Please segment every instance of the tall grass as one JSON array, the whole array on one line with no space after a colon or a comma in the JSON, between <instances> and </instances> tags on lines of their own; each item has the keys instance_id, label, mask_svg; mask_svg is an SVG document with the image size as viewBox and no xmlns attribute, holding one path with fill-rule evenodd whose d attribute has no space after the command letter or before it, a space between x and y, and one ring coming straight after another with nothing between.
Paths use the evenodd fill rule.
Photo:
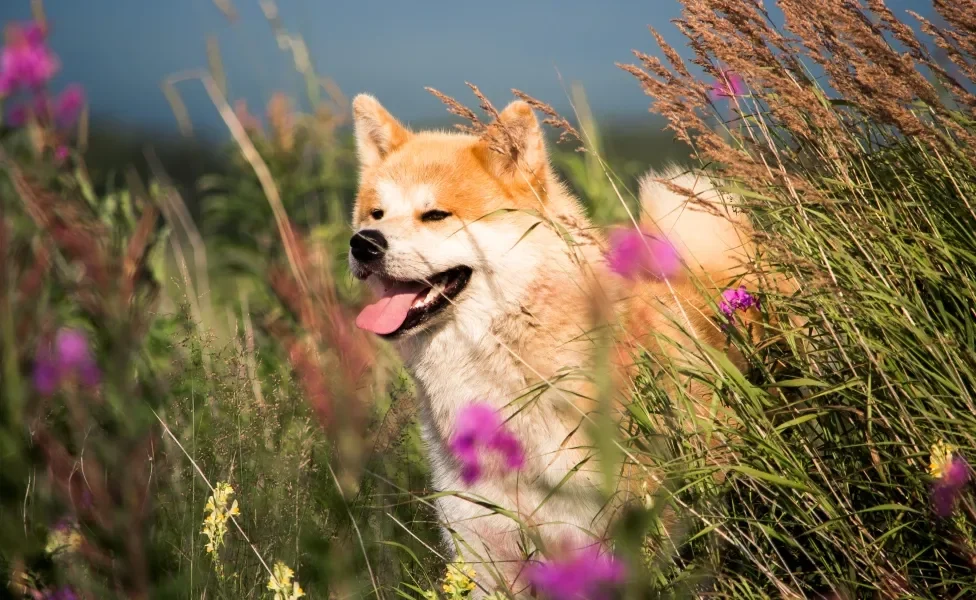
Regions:
<instances>
[{"instance_id":1,"label":"tall grass","mask_svg":"<svg viewBox=\"0 0 976 600\"><path fill-rule=\"evenodd\" d=\"M638 52L644 69L628 66L676 131L743 199L741 208L751 214L766 253L755 262L793 278L798 288L788 296L772 286L762 300L767 313L802 317L751 344L737 338L753 365L747 374L725 371L715 392L734 410L739 427L723 431L733 456L725 482L702 497L691 491L705 488L705 472L684 494L703 505L693 527L709 532L683 550L681 563L708 567L714 578L709 587L721 595L809 597L816 593L847 597L969 597L974 593L971 492L950 518L936 519L929 501L934 481L927 471L931 446L944 439L966 454L973 452L974 335L974 193L976 189L972 52L976 34L970 10L936 1L936 8L953 27L937 37L959 68L934 60L920 37L879 2L777 3L782 15L769 14L761 5L727 0L688 0L679 26L692 42L694 61L725 89L731 72L744 80L747 90L721 97L693 77L673 49L657 38L669 65ZM674 439L679 464L694 464L701 452L696 444ZM705 126L704 116L732 112L724 133Z\"/></svg>"},{"instance_id":2,"label":"tall grass","mask_svg":"<svg viewBox=\"0 0 976 600\"><path fill-rule=\"evenodd\" d=\"M249 142L228 147L229 172L200 179L201 218L195 223L163 166L150 155L151 183L130 172L123 190L107 190L88 176L83 155L58 164L38 141L41 124L7 129L0 141L0 363L0 565L11 582L0 594L35 598L66 585L85 598L269 598L278 560L291 568L307 597L463 597L468 593L442 579L448 555L433 511L411 383L389 351L353 329L350 308L362 300L346 267L347 216L354 188L351 148L343 134L344 102L303 63L297 66L310 83L314 114L304 115L276 96L263 121L241 105L220 114ZM775 14L750 1L686 0L678 27L687 36L704 80L658 37L665 60L638 52L642 67L628 67L702 168L719 177L755 224L762 251L742 274L759 285L764 327L731 327L728 342L748 358L744 373L713 348L699 347L705 369L645 357L627 404L632 420L619 446L629 454L653 457L661 472L648 480L646 499L620 517L615 545L632 569L626 597L967 598L976 594L976 504L967 486L950 517L934 514L929 466L932 445L947 441L965 458L976 451L976 233L976 100L974 3L934 3L951 28L940 31L921 21L952 63L934 60L921 38L880 3L778 1ZM587 152L557 151L554 160L600 225L624 220L637 206L625 188L634 175L627 165L607 164L598 127L577 91L575 123ZM97 387L70 384L48 397L34 385L39 354L65 325L85 332L104 377ZM204 508L218 483L231 483L239 508L217 553L205 549ZM689 379L708 387L723 419L685 410L695 400L672 382ZM67 549L53 550L63 519L79 532ZM745 90L728 94L730 72L743 79ZM231 107L216 83L210 91L220 107Z\"/></svg>"}]
</instances>

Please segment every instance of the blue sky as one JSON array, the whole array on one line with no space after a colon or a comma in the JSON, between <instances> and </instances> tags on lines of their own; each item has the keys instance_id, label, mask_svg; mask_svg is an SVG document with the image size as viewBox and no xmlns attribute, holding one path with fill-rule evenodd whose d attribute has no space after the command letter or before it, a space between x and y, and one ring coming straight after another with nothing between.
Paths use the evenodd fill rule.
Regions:
<instances>
[{"instance_id":1,"label":"blue sky","mask_svg":"<svg viewBox=\"0 0 976 600\"><path fill-rule=\"evenodd\" d=\"M496 0L487 3L462 0L364 0L336 2L321 0L279 0L281 17L286 28L305 37L319 73L333 78L348 96L365 90L377 96L391 111L406 121L435 119L444 115L442 105L422 88L429 85L467 102L472 99L463 82L476 82L497 105L511 100L510 88L519 88L565 111L568 82L577 80L584 84L597 114L644 115L649 104L634 79L614 66L614 62L631 62L631 49L655 50L647 25L658 27L673 44L684 45L669 21L680 15L678 0ZM45 6L53 27L51 42L65 65L57 83L80 82L87 89L94 112L126 121L173 128L174 118L158 84L169 74L206 66L206 35L217 35L228 76L231 97L247 99L252 106L262 106L275 89L301 97L304 87L288 55L280 50L257 0L231 0L241 17L232 25L210 0L46 0ZM217 124L217 115L196 82L180 85L195 124L204 126ZM0 21L30 18L30 0L0 0ZM897 14L907 8L928 12L927 0L890 0Z\"/></svg>"}]
</instances>

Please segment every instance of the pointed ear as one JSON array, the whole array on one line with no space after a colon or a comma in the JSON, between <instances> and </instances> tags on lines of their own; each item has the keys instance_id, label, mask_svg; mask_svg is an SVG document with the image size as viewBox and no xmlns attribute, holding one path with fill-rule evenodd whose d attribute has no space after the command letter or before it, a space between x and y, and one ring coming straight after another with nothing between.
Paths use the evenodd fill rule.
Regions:
<instances>
[{"instance_id":1,"label":"pointed ear","mask_svg":"<svg viewBox=\"0 0 976 600\"><path fill-rule=\"evenodd\" d=\"M529 177L531 185L535 186L544 180L548 166L548 157L541 127L531 107L524 101L518 100L511 103L500 113L497 124L507 132L497 138L507 146L505 153L493 152L492 161L500 172L511 176L521 170Z\"/></svg>"},{"instance_id":2,"label":"pointed ear","mask_svg":"<svg viewBox=\"0 0 976 600\"><path fill-rule=\"evenodd\" d=\"M412 134L403 126L373 97L367 94L360 94L354 98L352 104L357 151L361 168L365 170L381 162L385 156L406 142Z\"/></svg>"}]
</instances>

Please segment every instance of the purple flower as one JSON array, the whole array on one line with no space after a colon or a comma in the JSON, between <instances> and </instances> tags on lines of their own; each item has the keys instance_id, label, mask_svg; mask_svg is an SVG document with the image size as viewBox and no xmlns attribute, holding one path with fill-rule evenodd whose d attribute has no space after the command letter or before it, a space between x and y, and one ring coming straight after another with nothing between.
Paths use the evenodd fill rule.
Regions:
<instances>
[{"instance_id":1,"label":"purple flower","mask_svg":"<svg viewBox=\"0 0 976 600\"><path fill-rule=\"evenodd\" d=\"M36 390L43 396L51 396L56 392L60 384L60 373L57 365L48 353L38 353L35 362L33 374L33 383Z\"/></svg>"},{"instance_id":2,"label":"purple flower","mask_svg":"<svg viewBox=\"0 0 976 600\"><path fill-rule=\"evenodd\" d=\"M57 162L61 163L67 160L70 156L70 149L66 146L62 145L55 148L54 156Z\"/></svg>"},{"instance_id":3,"label":"purple flower","mask_svg":"<svg viewBox=\"0 0 976 600\"><path fill-rule=\"evenodd\" d=\"M72 517L66 516L59 519L51 528L53 531L62 532L67 532L75 528L77 525Z\"/></svg>"},{"instance_id":4,"label":"purple flower","mask_svg":"<svg viewBox=\"0 0 976 600\"><path fill-rule=\"evenodd\" d=\"M667 241L631 228L622 228L612 232L609 241L610 248L606 258L611 270L628 279L633 279L643 276L666 278L676 273L681 263L675 248Z\"/></svg>"},{"instance_id":5,"label":"purple flower","mask_svg":"<svg viewBox=\"0 0 976 600\"><path fill-rule=\"evenodd\" d=\"M85 96L83 88L79 85L73 84L64 89L56 101L54 108L54 117L60 127L66 128L72 126L77 119L85 102Z\"/></svg>"},{"instance_id":6,"label":"purple flower","mask_svg":"<svg viewBox=\"0 0 976 600\"><path fill-rule=\"evenodd\" d=\"M717 100L721 98L731 98L744 95L748 92L743 80L738 74L730 70L722 70L718 79L712 85L710 95L713 100Z\"/></svg>"},{"instance_id":7,"label":"purple flower","mask_svg":"<svg viewBox=\"0 0 976 600\"><path fill-rule=\"evenodd\" d=\"M78 600L78 597L75 593L72 588L68 586L65 586L53 591L47 592L43 595L43 600Z\"/></svg>"},{"instance_id":8,"label":"purple flower","mask_svg":"<svg viewBox=\"0 0 976 600\"><path fill-rule=\"evenodd\" d=\"M731 319L736 311L743 310L759 306L759 302L758 298L748 292L744 286L741 286L737 289L727 289L722 294L722 300L719 304L719 308L725 316Z\"/></svg>"},{"instance_id":9,"label":"purple flower","mask_svg":"<svg viewBox=\"0 0 976 600\"><path fill-rule=\"evenodd\" d=\"M49 396L55 393L59 387L67 381L74 380L86 387L94 387L98 385L101 375L90 349L87 339L83 333L77 330L63 328L57 332L53 346L44 345L40 347L35 358L33 377L35 389L44 396Z\"/></svg>"},{"instance_id":10,"label":"purple flower","mask_svg":"<svg viewBox=\"0 0 976 600\"><path fill-rule=\"evenodd\" d=\"M91 355L86 336L81 332L77 330L63 328L58 331L55 338L55 349L61 365L61 369L78 369L92 360Z\"/></svg>"},{"instance_id":11,"label":"purple flower","mask_svg":"<svg viewBox=\"0 0 976 600\"><path fill-rule=\"evenodd\" d=\"M43 92L36 92L30 107L26 104L20 104L12 108L7 119L8 123L14 127L23 126L31 115L40 122L45 123L49 122L53 119L57 126L64 128L69 128L75 123L85 102L85 96L82 86L75 84L70 85L53 101Z\"/></svg>"},{"instance_id":12,"label":"purple flower","mask_svg":"<svg viewBox=\"0 0 976 600\"><path fill-rule=\"evenodd\" d=\"M971 469L967 461L959 455L950 455L949 459L942 469L941 477L937 479L932 491L932 504L937 515L944 518L951 516L955 509L962 492L971 479Z\"/></svg>"},{"instance_id":13,"label":"purple flower","mask_svg":"<svg viewBox=\"0 0 976 600\"><path fill-rule=\"evenodd\" d=\"M0 52L0 95L8 95L25 88L36 91L44 85L56 74L60 67L59 61L45 44L45 32L39 25L33 24L28 25L14 24L8 27L6 44Z\"/></svg>"},{"instance_id":14,"label":"purple flower","mask_svg":"<svg viewBox=\"0 0 976 600\"><path fill-rule=\"evenodd\" d=\"M486 403L473 403L462 409L457 418L455 432L450 442L450 447L461 464L461 477L465 484L469 485L477 481L482 475L481 455L485 450L501 455L508 469L520 469L524 462L524 452L521 444L515 436L505 428L498 412Z\"/></svg>"},{"instance_id":15,"label":"purple flower","mask_svg":"<svg viewBox=\"0 0 976 600\"><path fill-rule=\"evenodd\" d=\"M26 43L32 46L40 46L45 43L47 34L46 32L46 28L35 22L27 25L26 27L22 26L14 25L15 28L19 28L19 32L23 37Z\"/></svg>"},{"instance_id":16,"label":"purple flower","mask_svg":"<svg viewBox=\"0 0 976 600\"><path fill-rule=\"evenodd\" d=\"M599 553L599 547L595 545L587 548L566 559L544 563L536 563L527 569L527 579L542 596L554 600L594 600L609 597L610 588L622 584L626 577L626 571L623 564L613 556Z\"/></svg>"}]
</instances>

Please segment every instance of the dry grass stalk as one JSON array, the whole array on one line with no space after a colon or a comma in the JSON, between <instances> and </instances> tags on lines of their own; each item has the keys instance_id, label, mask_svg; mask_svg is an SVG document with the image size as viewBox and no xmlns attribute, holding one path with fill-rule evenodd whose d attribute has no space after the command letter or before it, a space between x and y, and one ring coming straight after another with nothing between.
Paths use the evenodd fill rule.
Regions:
<instances>
[{"instance_id":1,"label":"dry grass stalk","mask_svg":"<svg viewBox=\"0 0 976 600\"><path fill-rule=\"evenodd\" d=\"M252 135L264 136L264 131L260 120L250 112L246 100L240 99L234 103L234 114L248 133Z\"/></svg>"},{"instance_id":2,"label":"dry grass stalk","mask_svg":"<svg viewBox=\"0 0 976 600\"><path fill-rule=\"evenodd\" d=\"M123 275L121 297L122 305L128 305L135 287L140 271L144 266L144 260L160 213L154 206L148 206L143 212L136 229L129 241L126 254L123 258Z\"/></svg>"},{"instance_id":3,"label":"dry grass stalk","mask_svg":"<svg viewBox=\"0 0 976 600\"><path fill-rule=\"evenodd\" d=\"M295 147L295 115L291 105L291 101L286 94L278 92L273 95L267 107L267 116L273 138L278 146L286 152L290 152Z\"/></svg>"},{"instance_id":4,"label":"dry grass stalk","mask_svg":"<svg viewBox=\"0 0 976 600\"><path fill-rule=\"evenodd\" d=\"M370 339L361 331L350 326L353 320L340 304L330 272L326 265L327 254L312 252L288 223L288 227L295 241L293 259L299 270L309 274L306 287L296 281L292 269L276 266L267 274L271 288L294 318L294 324L288 324L281 318L268 321L263 326L286 350L293 372L320 424L332 437L336 446L339 465L339 477L346 492L354 488L366 456L367 434L371 405L371 389L363 384L364 376L376 358L376 348Z\"/></svg>"},{"instance_id":5,"label":"dry grass stalk","mask_svg":"<svg viewBox=\"0 0 976 600\"><path fill-rule=\"evenodd\" d=\"M651 111L664 115L678 138L690 144L721 179L766 197L742 196L747 209L754 209L759 229L768 226L761 240L766 264L781 265L807 286L840 299L829 316L822 308L809 311L811 330L835 356L810 367L864 377L863 360L878 377L893 405L906 400L911 394L887 375L869 321L856 301L864 280L876 277L881 288L914 290L916 273L905 262L912 252L899 248L886 256L887 244L903 235L897 223L886 221L888 208L905 210L900 217L927 219L924 192L937 191L942 181L970 175L962 166L976 162L976 140L960 106L973 110L973 46L976 5L970 0L958 4L936 0L936 9L951 27L943 31L917 16L960 72L951 74L931 57L923 38L898 20L882 0L777 0L784 17L781 33L760 3L750 0L682 0L684 8L678 27L689 38L694 62L721 83L727 70L741 76L746 88L721 97L690 75L679 54L656 34L663 58L635 52L640 65L622 65L652 98ZM887 598L921 590L921 581L910 584L898 574L898 550L887 549L851 557L859 570L858 581L873 581ZM856 514L852 499L841 493L836 500L852 515L849 525L856 535L876 536L869 519ZM876 417L879 429L915 431L902 409L896 428L886 417ZM936 193L933 204L955 195L965 211L968 181L943 198ZM878 319L912 317L894 305ZM729 125L729 136L716 132L715 117ZM870 446L871 460L880 471L882 459L876 448ZM817 294L805 293L794 299L801 304ZM843 544L830 539L836 550L846 554ZM673 192L689 196L688 191L668 186ZM813 348L822 342L811 335Z\"/></svg>"},{"instance_id":6,"label":"dry grass stalk","mask_svg":"<svg viewBox=\"0 0 976 600\"><path fill-rule=\"evenodd\" d=\"M517 163L524 150L521 140L521 136L510 130L500 118L500 113L475 84L465 82L479 101L479 106L491 120L488 124L482 122L473 111L462 104L455 99L432 88L424 88L447 106L449 112L469 121L471 125L455 125L463 132L478 136L488 145L489 149L500 154L510 157L513 163Z\"/></svg>"},{"instance_id":7,"label":"dry grass stalk","mask_svg":"<svg viewBox=\"0 0 976 600\"><path fill-rule=\"evenodd\" d=\"M74 456L43 426L39 425L33 436L47 466L49 477L56 491L81 519L94 523L103 531L118 535L125 545L124 559L113 558L87 538L83 539L80 550L86 561L90 566L107 574L124 598L145 599L149 597L149 572L145 552L145 535L148 516L149 470L146 459L158 441L156 433L152 433L131 448L123 460L124 472L112 475L104 469L97 458L89 454L82 463L80 458Z\"/></svg>"},{"instance_id":8,"label":"dry grass stalk","mask_svg":"<svg viewBox=\"0 0 976 600\"><path fill-rule=\"evenodd\" d=\"M80 200L73 198L66 198L48 191L34 181L15 165L8 164L7 169L15 189L23 201L27 212L54 247L70 262L80 266L84 269L83 275L78 281L74 291L82 305L93 314L102 314L106 306L99 300L111 294L113 282L105 241L112 239L109 233Z\"/></svg>"},{"instance_id":9,"label":"dry grass stalk","mask_svg":"<svg viewBox=\"0 0 976 600\"><path fill-rule=\"evenodd\" d=\"M713 106L708 87L691 76L676 50L652 31L669 65L646 53L634 52L642 66L618 65L638 79L647 94L653 98L651 110L666 116L677 137L695 148L703 161L717 165L717 171L758 191L771 187L790 190L796 202L824 202L824 194L789 172L804 162L804 156L819 156L829 164L842 154L858 155L864 151L858 139L863 118L889 126L894 135L913 136L945 153L948 143L956 143L972 152L976 144L970 133L955 123L935 88L920 72L926 67L946 81L957 102L973 107L975 98L932 59L909 27L897 21L881 0L867 0L868 6L841 0L829 0L813 4L796 0L780 1L789 38L775 29L761 4L739 0L686 0L678 28L689 38L695 62L717 79L725 68L739 74L748 86L749 94L729 100L735 114L760 117L730 144L705 121ZM948 48L954 63L967 67L964 54L973 37L964 33L974 20L966 10L941 4L939 9L957 30L935 38L939 44ZM853 104L849 110L841 110L829 101L803 64L803 57L810 57L826 72L828 86ZM907 54L895 51L884 37L888 32L909 50ZM871 19L871 11L878 16L877 24Z\"/></svg>"},{"instance_id":10,"label":"dry grass stalk","mask_svg":"<svg viewBox=\"0 0 976 600\"><path fill-rule=\"evenodd\" d=\"M425 90L432 94L446 106L449 112L471 123L470 126L458 124L454 126L464 132L469 134L481 136L487 127L478 117L473 111L453 98L431 87L426 87Z\"/></svg>"},{"instance_id":11,"label":"dry grass stalk","mask_svg":"<svg viewBox=\"0 0 976 600\"><path fill-rule=\"evenodd\" d=\"M543 121L544 124L549 125L561 131L558 142L568 141L571 137L582 144L582 137L578 131L566 118L562 116L550 105L527 94L517 89L511 90L515 96L529 104L531 107L543 113L546 117ZM586 150L581 144L580 150Z\"/></svg>"}]
</instances>

